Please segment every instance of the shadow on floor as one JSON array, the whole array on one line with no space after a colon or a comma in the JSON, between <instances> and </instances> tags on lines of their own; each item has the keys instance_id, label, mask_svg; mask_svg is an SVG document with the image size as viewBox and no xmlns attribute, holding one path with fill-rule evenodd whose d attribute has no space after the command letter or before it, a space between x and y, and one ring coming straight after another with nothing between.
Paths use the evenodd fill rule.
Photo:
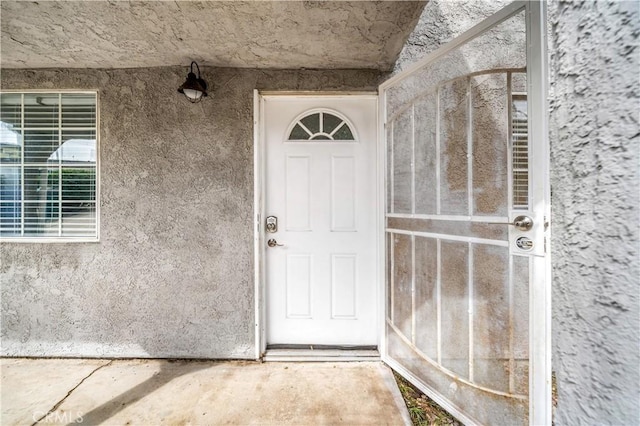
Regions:
<instances>
[{"instance_id":1,"label":"shadow on floor","mask_svg":"<svg viewBox=\"0 0 640 426\"><path fill-rule=\"evenodd\" d=\"M66 426L76 426L79 422L90 425L101 424L128 406L151 394L171 381L181 376L185 375L208 368L216 364L209 361L169 361L160 365L160 371L156 373L151 377L123 393L105 403L82 415L82 417L71 422Z\"/></svg>"}]
</instances>

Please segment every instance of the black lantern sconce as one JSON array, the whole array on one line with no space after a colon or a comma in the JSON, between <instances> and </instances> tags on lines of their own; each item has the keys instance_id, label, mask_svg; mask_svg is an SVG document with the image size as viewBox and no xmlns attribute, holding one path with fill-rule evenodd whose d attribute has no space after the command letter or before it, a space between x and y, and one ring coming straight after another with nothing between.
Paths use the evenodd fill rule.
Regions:
<instances>
[{"instance_id":1,"label":"black lantern sconce","mask_svg":"<svg viewBox=\"0 0 640 426\"><path fill-rule=\"evenodd\" d=\"M198 64L194 61L192 61L186 81L178 88L178 92L184 94L191 103L196 103L202 100L202 98L208 96L207 91L207 83L201 78ZM195 65L198 73L197 78L194 72L194 65Z\"/></svg>"}]
</instances>

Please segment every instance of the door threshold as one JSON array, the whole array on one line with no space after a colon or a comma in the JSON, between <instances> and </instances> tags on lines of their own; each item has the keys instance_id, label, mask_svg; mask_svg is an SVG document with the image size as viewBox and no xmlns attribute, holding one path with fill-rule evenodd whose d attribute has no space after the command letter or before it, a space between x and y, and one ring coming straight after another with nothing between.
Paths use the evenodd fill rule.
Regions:
<instances>
[{"instance_id":1,"label":"door threshold","mask_svg":"<svg viewBox=\"0 0 640 426\"><path fill-rule=\"evenodd\" d=\"M376 347L354 347L350 348L302 345L289 346L279 345L275 345L272 347L268 347L263 357L263 361L274 362L327 362L380 361L380 355Z\"/></svg>"}]
</instances>

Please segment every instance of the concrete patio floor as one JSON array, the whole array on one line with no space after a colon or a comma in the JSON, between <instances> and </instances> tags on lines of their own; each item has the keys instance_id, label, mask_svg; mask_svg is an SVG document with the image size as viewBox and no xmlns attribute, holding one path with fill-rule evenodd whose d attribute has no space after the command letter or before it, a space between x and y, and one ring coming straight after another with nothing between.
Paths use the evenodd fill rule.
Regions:
<instances>
[{"instance_id":1,"label":"concrete patio floor","mask_svg":"<svg viewBox=\"0 0 640 426\"><path fill-rule=\"evenodd\" d=\"M0 358L1 381L1 425L103 424L108 425L334 425L342 424L395 425L412 424L390 369L380 362L280 363L144 360L46 359L22 359Z\"/></svg>"}]
</instances>

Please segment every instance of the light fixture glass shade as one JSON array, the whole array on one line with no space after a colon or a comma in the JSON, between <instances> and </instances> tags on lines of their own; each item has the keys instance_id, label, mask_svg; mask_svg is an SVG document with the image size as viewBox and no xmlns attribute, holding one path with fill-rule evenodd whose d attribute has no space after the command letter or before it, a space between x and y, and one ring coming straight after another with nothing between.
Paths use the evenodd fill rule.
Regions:
<instances>
[{"instance_id":1,"label":"light fixture glass shade","mask_svg":"<svg viewBox=\"0 0 640 426\"><path fill-rule=\"evenodd\" d=\"M204 92L194 89L184 88L183 87L182 92L191 102L197 102L201 100L203 96Z\"/></svg>"},{"instance_id":2,"label":"light fixture glass shade","mask_svg":"<svg viewBox=\"0 0 640 426\"><path fill-rule=\"evenodd\" d=\"M183 93L187 98L190 102L195 103L199 102L203 97L208 96L207 91L206 93L207 86L206 82L200 77L200 73L199 68L195 61L191 63L191 72L189 72L186 81L178 88L178 92ZM198 73L198 77L193 72L193 67L195 63Z\"/></svg>"}]
</instances>

